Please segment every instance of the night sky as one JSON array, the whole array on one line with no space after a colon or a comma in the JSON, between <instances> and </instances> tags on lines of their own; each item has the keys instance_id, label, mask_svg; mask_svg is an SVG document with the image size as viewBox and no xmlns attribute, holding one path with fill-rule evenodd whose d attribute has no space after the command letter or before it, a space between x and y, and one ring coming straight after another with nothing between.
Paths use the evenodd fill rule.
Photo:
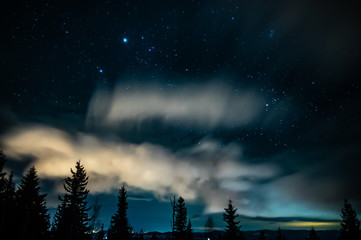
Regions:
<instances>
[{"instance_id":1,"label":"night sky","mask_svg":"<svg viewBox=\"0 0 361 240\"><path fill-rule=\"evenodd\" d=\"M101 221L107 227L116 208L117 190L123 182L127 185L130 223L136 231L170 231L171 207L168 199L174 194L184 196L195 231L201 231L208 217L212 216L218 229L224 228L221 214L229 199L233 200L241 217L242 230L287 228L292 229L339 229L340 211L344 198L348 198L357 212L361 213L361 107L360 71L361 67L361 4L350 1L282 1L191 0L180 1L138 0L74 1L62 0L14 1L4 0L0 8L1 27L0 42L0 147L7 156L6 170L15 172L17 183L28 168L34 164L42 181L42 190L47 193L47 206L53 214L59 202L56 196L63 194L62 182L79 158L89 174L90 204L97 198L101 206Z\"/></svg>"}]
</instances>

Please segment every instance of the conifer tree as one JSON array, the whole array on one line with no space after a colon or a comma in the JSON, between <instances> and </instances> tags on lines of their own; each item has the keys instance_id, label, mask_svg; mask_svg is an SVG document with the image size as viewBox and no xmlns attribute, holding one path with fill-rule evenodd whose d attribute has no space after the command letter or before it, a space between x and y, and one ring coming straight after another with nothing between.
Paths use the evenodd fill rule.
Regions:
<instances>
[{"instance_id":1,"label":"conifer tree","mask_svg":"<svg viewBox=\"0 0 361 240\"><path fill-rule=\"evenodd\" d=\"M205 224L205 229L208 234L211 234L213 230L214 226L214 222L212 217L211 216L209 217L208 218Z\"/></svg>"},{"instance_id":2,"label":"conifer tree","mask_svg":"<svg viewBox=\"0 0 361 240\"><path fill-rule=\"evenodd\" d=\"M265 234L264 231L261 231L260 233L259 240L266 240Z\"/></svg>"},{"instance_id":3,"label":"conifer tree","mask_svg":"<svg viewBox=\"0 0 361 240\"><path fill-rule=\"evenodd\" d=\"M286 237L283 235L282 234L281 230L282 229L278 228L278 234L276 239L279 240L286 240Z\"/></svg>"},{"instance_id":4,"label":"conifer tree","mask_svg":"<svg viewBox=\"0 0 361 240\"><path fill-rule=\"evenodd\" d=\"M176 204L175 195L173 195L173 199L171 198L170 197L170 201L172 208L172 220L171 220L172 234L171 239L174 239L175 237L174 225L175 221L175 214Z\"/></svg>"},{"instance_id":5,"label":"conifer tree","mask_svg":"<svg viewBox=\"0 0 361 240\"><path fill-rule=\"evenodd\" d=\"M320 239L317 234L314 228L312 228L307 238L305 239L308 240L320 240Z\"/></svg>"},{"instance_id":6,"label":"conifer tree","mask_svg":"<svg viewBox=\"0 0 361 240\"><path fill-rule=\"evenodd\" d=\"M275 239L279 240L282 240L282 235L280 227L279 226L277 234L277 238Z\"/></svg>"},{"instance_id":7,"label":"conifer tree","mask_svg":"<svg viewBox=\"0 0 361 240\"><path fill-rule=\"evenodd\" d=\"M151 237L150 240L158 240L157 236L155 232L153 232Z\"/></svg>"},{"instance_id":8,"label":"conifer tree","mask_svg":"<svg viewBox=\"0 0 361 240\"><path fill-rule=\"evenodd\" d=\"M14 233L15 231L16 233L16 227L18 213L17 209L16 198L15 184L13 180L13 173L12 171L8 177L8 178L4 177L3 188L3 195L1 201L1 209L0 215L1 219L0 226L0 236L7 238L13 237Z\"/></svg>"},{"instance_id":9,"label":"conifer tree","mask_svg":"<svg viewBox=\"0 0 361 240\"><path fill-rule=\"evenodd\" d=\"M3 193L5 186L5 177L6 173L3 170L4 165L6 161L6 155L4 154L2 150L0 150L0 194L4 194Z\"/></svg>"},{"instance_id":10,"label":"conifer tree","mask_svg":"<svg viewBox=\"0 0 361 240\"><path fill-rule=\"evenodd\" d=\"M142 228L139 233L138 238L140 240L144 240L144 232Z\"/></svg>"},{"instance_id":11,"label":"conifer tree","mask_svg":"<svg viewBox=\"0 0 361 240\"><path fill-rule=\"evenodd\" d=\"M191 221L189 218L188 223L186 229L186 239L188 240L192 240L193 238L193 233Z\"/></svg>"},{"instance_id":12,"label":"conifer tree","mask_svg":"<svg viewBox=\"0 0 361 240\"><path fill-rule=\"evenodd\" d=\"M112 216L111 221L110 227L108 231L108 239L111 240L127 240L131 238L131 233L132 229L129 225L127 215L128 204L127 201L127 192L125 186L123 185L119 190L118 199L117 210L114 216Z\"/></svg>"},{"instance_id":13,"label":"conifer tree","mask_svg":"<svg viewBox=\"0 0 361 240\"><path fill-rule=\"evenodd\" d=\"M13 172L11 172L7 179L5 177L5 182L4 195L5 205L8 206L11 204L15 205L16 192L15 188L15 184L13 180Z\"/></svg>"},{"instance_id":14,"label":"conifer tree","mask_svg":"<svg viewBox=\"0 0 361 240\"><path fill-rule=\"evenodd\" d=\"M87 207L87 201L86 201L89 191L86 187L88 182L88 178L84 167L79 161L76 162L75 171L71 170L71 177L67 177L65 180L64 188L66 192L64 197L59 197L61 202L56 212L54 222L55 222L53 231L55 235L56 239L63 240L83 240L89 238L89 232L91 228L89 225L90 219L88 216L88 211L91 209Z\"/></svg>"},{"instance_id":15,"label":"conifer tree","mask_svg":"<svg viewBox=\"0 0 361 240\"><path fill-rule=\"evenodd\" d=\"M6 178L6 174L3 170L6 160L6 155L2 152L4 151L0 150L0 213L1 215L6 207L5 206L5 200L6 196L5 191L7 181ZM0 222L0 230L2 226L2 222Z\"/></svg>"},{"instance_id":16,"label":"conifer tree","mask_svg":"<svg viewBox=\"0 0 361 240\"><path fill-rule=\"evenodd\" d=\"M352 208L352 205L347 201L349 200L345 199L344 204L342 208L341 213L342 220L340 224L341 226L341 230L340 228L341 234L340 239L345 240L354 240L359 239L361 238L359 229L360 225L360 223L357 217L356 211Z\"/></svg>"},{"instance_id":17,"label":"conifer tree","mask_svg":"<svg viewBox=\"0 0 361 240\"><path fill-rule=\"evenodd\" d=\"M6 174L3 170L4 165L6 161L6 155L2 152L4 151L0 150L0 235L3 235L5 230L5 225L6 219L5 212L6 208L5 199L6 196L5 191L6 180L5 176Z\"/></svg>"},{"instance_id":18,"label":"conifer tree","mask_svg":"<svg viewBox=\"0 0 361 240\"><path fill-rule=\"evenodd\" d=\"M232 204L232 200L229 200L228 205L228 207L224 209L225 211L225 213L223 215L223 219L226 223L227 224L226 227L225 232L226 230L226 238L230 240L239 239L241 238L241 234L240 230L239 221L235 221L238 216L238 214L236 214L237 208L234 208Z\"/></svg>"},{"instance_id":19,"label":"conifer tree","mask_svg":"<svg viewBox=\"0 0 361 240\"><path fill-rule=\"evenodd\" d=\"M104 224L102 224L101 228L97 235L96 240L103 240L105 235L104 226Z\"/></svg>"},{"instance_id":20,"label":"conifer tree","mask_svg":"<svg viewBox=\"0 0 361 240\"><path fill-rule=\"evenodd\" d=\"M92 205L91 223L91 230L94 232L99 232L102 226L102 225L99 219L99 214L101 206L99 203L98 198L95 198Z\"/></svg>"},{"instance_id":21,"label":"conifer tree","mask_svg":"<svg viewBox=\"0 0 361 240\"><path fill-rule=\"evenodd\" d=\"M180 196L178 199L178 201L175 208L175 224L174 222L175 238L177 240L184 240L186 236L187 218L187 210L186 208L184 199Z\"/></svg>"},{"instance_id":22,"label":"conifer tree","mask_svg":"<svg viewBox=\"0 0 361 240\"><path fill-rule=\"evenodd\" d=\"M11 172L9 176L3 171L6 160L6 156L1 149L0 152L0 236L5 238L9 238L15 232L16 214L15 189L15 185L13 179L13 173Z\"/></svg>"},{"instance_id":23,"label":"conifer tree","mask_svg":"<svg viewBox=\"0 0 361 240\"><path fill-rule=\"evenodd\" d=\"M19 214L18 219L18 225L19 233L21 237L20 239L48 239L48 232L50 224L46 206L46 194L40 194L40 185L38 176L35 167L33 166L26 172L22 179L21 183L17 192L17 201Z\"/></svg>"}]
</instances>

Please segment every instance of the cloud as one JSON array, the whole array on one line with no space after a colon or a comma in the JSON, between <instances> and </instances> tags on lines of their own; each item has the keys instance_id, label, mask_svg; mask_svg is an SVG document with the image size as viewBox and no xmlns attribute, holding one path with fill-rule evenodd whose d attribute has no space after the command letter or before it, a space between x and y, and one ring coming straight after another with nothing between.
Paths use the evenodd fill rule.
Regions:
<instances>
[{"instance_id":1,"label":"cloud","mask_svg":"<svg viewBox=\"0 0 361 240\"><path fill-rule=\"evenodd\" d=\"M242 146L235 143L223 144L212 138L206 137L200 140L200 144L179 148L167 148L168 144L162 145L146 142L138 144L128 142L109 133L99 136L94 133L79 132L73 129L71 134L63 129L42 125L19 125L0 137L0 142L8 156L16 160L33 159L41 179L49 179L55 182L54 192L58 194L63 192L62 180L70 174L70 170L79 158L84 164L90 177L89 187L92 193L110 193L124 182L131 188L151 193L159 199L166 201L171 194L181 195L188 201L200 201L205 204L205 213L222 213L228 199L232 199L242 215L276 217L280 216L289 217L326 216L334 219L339 196L358 197L354 190L345 189L347 171L356 171L350 163L346 170L345 165L338 165L337 155L332 151L328 154L324 151L312 149L294 152L288 151L261 161L244 158ZM87 117L87 124L95 128L105 126L113 130L126 121L138 123L150 119L161 119L169 125L179 121L192 127L197 126L220 127L243 126L254 119L259 114L263 100L250 93L235 94L223 85L210 84L204 88L194 86L190 88L180 88L165 92L153 87L130 90L121 89L120 85L112 92L98 90L90 102ZM348 147L341 156L356 159ZM51 201L55 208L56 201Z\"/></svg>"},{"instance_id":2,"label":"cloud","mask_svg":"<svg viewBox=\"0 0 361 240\"><path fill-rule=\"evenodd\" d=\"M359 209L361 205L360 198L360 192L354 184L355 182L359 182L359 173L358 169L359 161L359 144L339 144L335 145L331 148L328 146L323 147L319 146L315 147L299 148L296 152L288 151L270 158L269 161L276 161L285 172L284 176L277 178L268 185L264 185L265 188L274 190L270 199L282 199L283 202L296 203L302 203L303 207L317 211L323 212L322 216L338 217L344 198L350 199L354 206ZM299 206L293 208L299 212L302 212Z\"/></svg>"},{"instance_id":3,"label":"cloud","mask_svg":"<svg viewBox=\"0 0 361 240\"><path fill-rule=\"evenodd\" d=\"M340 220L332 219L327 219L308 217L265 217L261 216L251 217L243 215L241 215L239 216L243 219L255 220L259 221L272 222L283 222L287 223L292 222L306 222L323 223L327 222L332 223L338 223L339 225Z\"/></svg>"},{"instance_id":4,"label":"cloud","mask_svg":"<svg viewBox=\"0 0 361 240\"><path fill-rule=\"evenodd\" d=\"M128 200L139 201L145 201L149 202L153 200L152 198L148 198L140 196L129 196L129 194L127 198Z\"/></svg>"},{"instance_id":5,"label":"cloud","mask_svg":"<svg viewBox=\"0 0 361 240\"><path fill-rule=\"evenodd\" d=\"M242 126L251 122L260 112L264 104L262 99L249 91L235 93L229 88L224 85L218 83L214 83L203 86L179 87L178 88L165 91L160 89L154 85L141 88L131 89L124 89L120 85L116 87L114 91L98 90L93 97L90 102L87 115L87 122L88 126L115 126L127 120L138 122L148 119L161 119L167 123L180 122L197 126L202 126L203 128L219 126L227 127L236 126Z\"/></svg>"},{"instance_id":6,"label":"cloud","mask_svg":"<svg viewBox=\"0 0 361 240\"><path fill-rule=\"evenodd\" d=\"M139 144L132 144L113 139L104 139L81 132L71 135L59 129L41 125L30 126L17 128L2 137L1 141L7 155L12 158L20 160L27 156L31 156L35 159L34 163L41 178L57 180L69 176L71 169L79 158L90 176L89 187L92 193L107 193L117 188L124 182L130 186L151 192L160 199L166 199L172 193L181 195L188 200L200 200L206 202L207 208L210 212L222 211L226 202L230 197L239 199L243 192L252 189L257 181L274 177L278 171L277 167L270 164L250 164L242 161L242 152L239 145L231 144L224 146L211 139L204 139L203 143L177 152L173 152L161 146L147 143ZM56 188L57 194L62 192L62 185Z\"/></svg>"},{"instance_id":7,"label":"cloud","mask_svg":"<svg viewBox=\"0 0 361 240\"><path fill-rule=\"evenodd\" d=\"M252 217L240 215L240 221L247 224L251 225L252 228L259 229L265 226L269 229L276 229L279 227L289 229L302 229L314 227L313 228L326 230L327 229L331 230L339 228L340 224L340 220L332 219L328 219L313 217L264 217L260 216Z\"/></svg>"}]
</instances>

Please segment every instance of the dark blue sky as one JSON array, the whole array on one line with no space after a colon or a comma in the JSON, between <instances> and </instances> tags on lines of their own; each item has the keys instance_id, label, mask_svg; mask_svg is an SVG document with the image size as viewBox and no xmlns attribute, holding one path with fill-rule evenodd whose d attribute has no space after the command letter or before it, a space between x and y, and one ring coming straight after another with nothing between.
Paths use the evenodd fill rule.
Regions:
<instances>
[{"instance_id":1,"label":"dark blue sky","mask_svg":"<svg viewBox=\"0 0 361 240\"><path fill-rule=\"evenodd\" d=\"M195 230L203 227L208 216L213 216L217 227L223 228L221 213L229 198L233 199L242 216L241 223L244 229L307 228L314 226L320 229L336 228L343 199L347 196L360 213L361 207L361 194L354 184L360 181L360 73L359 68L361 61L360 2L337 3L306 1L114 1L3 1L1 9L0 63L1 75L0 114L0 146L8 156L7 171L13 170L18 181L25 170L34 164L38 170L51 212L58 205L57 195L62 194L62 180L67 176L77 160L81 159L90 176L91 200L98 196L101 206L101 221L107 226L116 207L116 191L125 182L129 191L129 218L135 229L169 231L171 210L168 199L174 194L184 196Z\"/></svg>"}]
</instances>

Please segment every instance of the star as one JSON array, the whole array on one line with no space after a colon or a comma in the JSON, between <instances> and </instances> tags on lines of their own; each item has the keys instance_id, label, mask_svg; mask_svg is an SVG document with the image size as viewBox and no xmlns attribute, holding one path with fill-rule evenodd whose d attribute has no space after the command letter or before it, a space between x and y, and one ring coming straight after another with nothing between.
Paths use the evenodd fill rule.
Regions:
<instances>
[{"instance_id":1,"label":"star","mask_svg":"<svg viewBox=\"0 0 361 240\"><path fill-rule=\"evenodd\" d=\"M269 38L273 38L275 34L275 30L271 29L269 32Z\"/></svg>"}]
</instances>

